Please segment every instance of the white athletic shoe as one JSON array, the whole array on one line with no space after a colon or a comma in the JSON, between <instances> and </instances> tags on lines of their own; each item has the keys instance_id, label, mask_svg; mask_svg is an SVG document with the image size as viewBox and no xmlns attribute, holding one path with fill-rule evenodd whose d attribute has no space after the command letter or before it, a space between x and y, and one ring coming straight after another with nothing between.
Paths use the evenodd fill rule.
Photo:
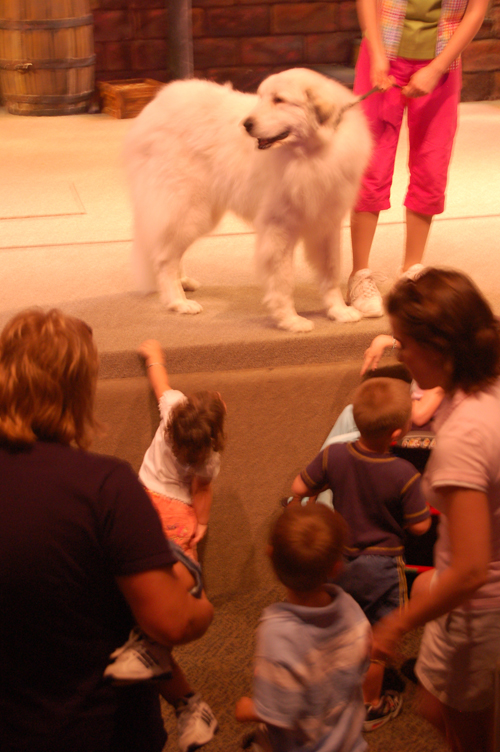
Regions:
<instances>
[{"instance_id":1,"label":"white athletic shoe","mask_svg":"<svg viewBox=\"0 0 500 752\"><path fill-rule=\"evenodd\" d=\"M218 729L218 723L212 711L206 702L202 700L198 693L188 699L188 704L176 711L177 716L178 734L178 744L181 752L190 752L207 743L213 738Z\"/></svg>"},{"instance_id":2,"label":"white athletic shoe","mask_svg":"<svg viewBox=\"0 0 500 752\"><path fill-rule=\"evenodd\" d=\"M351 305L355 308L365 317L379 317L384 314L384 310L382 298L374 280L373 274L370 269L362 269L351 276L348 281L347 303Z\"/></svg>"},{"instance_id":3,"label":"white athletic shoe","mask_svg":"<svg viewBox=\"0 0 500 752\"><path fill-rule=\"evenodd\" d=\"M404 273L401 268L399 275L399 279L407 279L414 280L418 279L427 267L420 263L410 266Z\"/></svg>"},{"instance_id":4,"label":"white athletic shoe","mask_svg":"<svg viewBox=\"0 0 500 752\"><path fill-rule=\"evenodd\" d=\"M165 679L170 677L172 673L170 658L170 649L152 640L136 627L131 631L128 642L113 652L110 657L116 659L107 666L104 672L104 677L116 683L131 683L156 679Z\"/></svg>"}]
</instances>

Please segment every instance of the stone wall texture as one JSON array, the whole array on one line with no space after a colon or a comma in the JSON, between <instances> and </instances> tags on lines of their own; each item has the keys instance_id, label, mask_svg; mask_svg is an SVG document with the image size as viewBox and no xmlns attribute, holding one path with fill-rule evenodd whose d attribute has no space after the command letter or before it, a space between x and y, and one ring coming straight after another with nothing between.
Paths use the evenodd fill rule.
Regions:
<instances>
[{"instance_id":1,"label":"stone wall texture","mask_svg":"<svg viewBox=\"0 0 500 752\"><path fill-rule=\"evenodd\" d=\"M253 92L265 76L282 69L300 65L352 68L356 48L360 35L354 0L191 0L194 66L196 75L220 82L231 81L235 87ZM149 78L165 81L170 80L169 20L169 0L89 0L93 15L97 81ZM479 32L463 55L463 100L500 99L500 0L490 0L487 16Z\"/></svg>"}]
</instances>

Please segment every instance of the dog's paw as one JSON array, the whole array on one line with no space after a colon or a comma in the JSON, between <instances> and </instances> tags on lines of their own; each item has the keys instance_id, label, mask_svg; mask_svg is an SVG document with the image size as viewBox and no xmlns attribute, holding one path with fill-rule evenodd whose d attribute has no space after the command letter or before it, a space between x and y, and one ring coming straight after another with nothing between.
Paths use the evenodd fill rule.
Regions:
<instances>
[{"instance_id":1,"label":"dog's paw","mask_svg":"<svg viewBox=\"0 0 500 752\"><path fill-rule=\"evenodd\" d=\"M189 292L193 292L197 290L201 285L196 279L185 276L183 276L180 280L181 285L184 291Z\"/></svg>"},{"instance_id":2,"label":"dog's paw","mask_svg":"<svg viewBox=\"0 0 500 752\"><path fill-rule=\"evenodd\" d=\"M277 322L278 328L297 333L306 332L311 331L314 327L313 322L306 318L302 317L298 315L288 317Z\"/></svg>"},{"instance_id":3,"label":"dog's paw","mask_svg":"<svg viewBox=\"0 0 500 752\"><path fill-rule=\"evenodd\" d=\"M181 314L190 314L192 315L200 313L203 309L201 305L197 302L193 300L186 300L176 300L167 305L167 309Z\"/></svg>"},{"instance_id":4,"label":"dog's paw","mask_svg":"<svg viewBox=\"0 0 500 752\"><path fill-rule=\"evenodd\" d=\"M363 316L357 309L352 306L346 306L348 305L340 306L336 305L328 309L327 316L331 319L344 323L359 321Z\"/></svg>"}]
</instances>

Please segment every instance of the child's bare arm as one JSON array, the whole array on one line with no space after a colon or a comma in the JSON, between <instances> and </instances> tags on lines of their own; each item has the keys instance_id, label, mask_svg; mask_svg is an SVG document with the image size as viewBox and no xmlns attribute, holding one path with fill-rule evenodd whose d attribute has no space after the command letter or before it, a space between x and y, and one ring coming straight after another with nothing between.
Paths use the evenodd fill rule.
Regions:
<instances>
[{"instance_id":1,"label":"child's bare arm","mask_svg":"<svg viewBox=\"0 0 500 752\"><path fill-rule=\"evenodd\" d=\"M412 401L412 421L415 425L420 426L424 425L430 421L444 397L444 391L440 386L426 390L424 390L421 399Z\"/></svg>"},{"instance_id":2,"label":"child's bare arm","mask_svg":"<svg viewBox=\"0 0 500 752\"><path fill-rule=\"evenodd\" d=\"M406 526L406 530L413 535L418 536L422 535L427 532L431 525L431 518L430 516L423 521Z\"/></svg>"},{"instance_id":3,"label":"child's bare arm","mask_svg":"<svg viewBox=\"0 0 500 752\"><path fill-rule=\"evenodd\" d=\"M260 722L261 718L257 714L255 710L255 706L252 698L250 697L242 696L236 704L235 711L235 717L238 722Z\"/></svg>"},{"instance_id":4,"label":"child's bare arm","mask_svg":"<svg viewBox=\"0 0 500 752\"><path fill-rule=\"evenodd\" d=\"M139 354L144 358L149 381L158 401L164 392L171 389L168 379L168 374L161 345L157 340L147 340L142 343L138 349Z\"/></svg>"},{"instance_id":5,"label":"child's bare arm","mask_svg":"<svg viewBox=\"0 0 500 752\"><path fill-rule=\"evenodd\" d=\"M192 482L191 487L192 505L196 515L197 521L197 528L193 540L193 544L197 543L204 537L208 525L213 497L212 483L195 476Z\"/></svg>"},{"instance_id":6,"label":"child's bare arm","mask_svg":"<svg viewBox=\"0 0 500 752\"><path fill-rule=\"evenodd\" d=\"M293 498L293 500L297 499L297 500L301 499L306 496L310 496L312 498L315 492L306 485L303 480L300 474L296 476L296 477L292 485L291 491Z\"/></svg>"}]
</instances>

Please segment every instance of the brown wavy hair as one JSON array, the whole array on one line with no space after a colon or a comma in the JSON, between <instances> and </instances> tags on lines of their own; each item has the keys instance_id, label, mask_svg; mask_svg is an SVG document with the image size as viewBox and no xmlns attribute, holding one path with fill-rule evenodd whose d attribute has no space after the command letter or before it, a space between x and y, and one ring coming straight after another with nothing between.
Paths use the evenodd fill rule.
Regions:
<instances>
[{"instance_id":1,"label":"brown wavy hair","mask_svg":"<svg viewBox=\"0 0 500 752\"><path fill-rule=\"evenodd\" d=\"M269 544L272 548L271 561L277 577L286 587L298 592L306 592L314 590L327 581L335 564L341 560L347 540L347 524L339 514L322 504L306 505L289 505L270 528Z\"/></svg>"},{"instance_id":2,"label":"brown wavy hair","mask_svg":"<svg viewBox=\"0 0 500 752\"><path fill-rule=\"evenodd\" d=\"M52 441L68 444L73 443L82 448L87 448L97 425L93 413L98 367L98 357L90 327L81 320L65 315L59 310L28 309L19 313L8 322L0 335L0 442L18 446L29 445L39 440Z\"/></svg>"},{"instance_id":3,"label":"brown wavy hair","mask_svg":"<svg viewBox=\"0 0 500 752\"><path fill-rule=\"evenodd\" d=\"M170 443L175 456L181 464L188 465L192 467L203 466L212 452L221 452L225 444L224 426L226 411L225 405L219 393L208 391L199 391L190 395L183 401L176 404L172 409L166 428L166 438Z\"/></svg>"},{"instance_id":4,"label":"brown wavy hair","mask_svg":"<svg viewBox=\"0 0 500 752\"><path fill-rule=\"evenodd\" d=\"M459 271L429 267L415 280L400 280L388 295L386 305L388 314L396 319L406 335L411 337L422 346L441 353L449 371L447 391L454 392L458 387L469 393L479 391L495 381L500 374L500 334L499 323L487 301L469 277Z\"/></svg>"}]
</instances>

